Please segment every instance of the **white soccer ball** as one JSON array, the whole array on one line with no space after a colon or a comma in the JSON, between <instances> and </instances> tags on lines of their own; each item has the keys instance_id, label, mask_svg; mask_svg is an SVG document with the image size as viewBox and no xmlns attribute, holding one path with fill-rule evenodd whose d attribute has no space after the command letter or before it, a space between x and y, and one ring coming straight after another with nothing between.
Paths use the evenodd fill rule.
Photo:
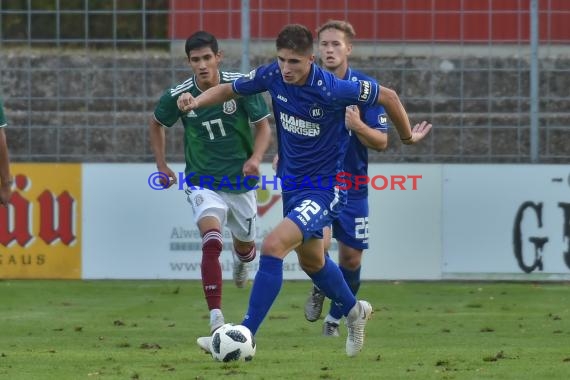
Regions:
<instances>
[{"instance_id":1,"label":"white soccer ball","mask_svg":"<svg viewBox=\"0 0 570 380\"><path fill-rule=\"evenodd\" d=\"M242 360L240 361L251 361L256 351L256 345L254 337L250 330L246 327L242 325L234 325L228 322L216 330L212 336L212 355L215 360L225 362Z\"/></svg>"}]
</instances>

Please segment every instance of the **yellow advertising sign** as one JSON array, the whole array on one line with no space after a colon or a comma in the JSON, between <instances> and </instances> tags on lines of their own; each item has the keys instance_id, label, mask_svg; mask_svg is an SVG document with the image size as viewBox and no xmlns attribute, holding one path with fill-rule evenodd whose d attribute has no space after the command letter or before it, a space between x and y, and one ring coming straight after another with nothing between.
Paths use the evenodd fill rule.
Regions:
<instances>
[{"instance_id":1,"label":"yellow advertising sign","mask_svg":"<svg viewBox=\"0 0 570 380\"><path fill-rule=\"evenodd\" d=\"M81 164L43 164L11 164L11 171L14 177L13 193L9 207L0 207L0 278L55 279L81 279Z\"/></svg>"}]
</instances>

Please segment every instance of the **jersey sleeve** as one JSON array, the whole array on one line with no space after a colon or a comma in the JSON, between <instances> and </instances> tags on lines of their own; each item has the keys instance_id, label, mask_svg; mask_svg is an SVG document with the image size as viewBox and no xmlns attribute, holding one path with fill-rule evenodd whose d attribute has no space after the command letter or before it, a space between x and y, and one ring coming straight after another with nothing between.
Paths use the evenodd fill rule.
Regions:
<instances>
[{"instance_id":1,"label":"jersey sleeve","mask_svg":"<svg viewBox=\"0 0 570 380\"><path fill-rule=\"evenodd\" d=\"M4 113L3 103L1 97L0 99L0 128L8 126L7 125L7 122Z\"/></svg>"},{"instance_id":2,"label":"jersey sleeve","mask_svg":"<svg viewBox=\"0 0 570 380\"><path fill-rule=\"evenodd\" d=\"M166 127L170 127L174 125L182 114L177 105L178 96L172 96L170 90L167 90L161 97L158 103L155 108L154 114L154 118L161 124Z\"/></svg>"},{"instance_id":3,"label":"jersey sleeve","mask_svg":"<svg viewBox=\"0 0 570 380\"><path fill-rule=\"evenodd\" d=\"M266 91L268 88L268 82L273 75L281 75L278 73L273 73L271 68L276 65L265 65L253 70L247 75L239 78L233 82L232 87L234 92L240 95L244 96L256 94Z\"/></svg>"},{"instance_id":4,"label":"jersey sleeve","mask_svg":"<svg viewBox=\"0 0 570 380\"><path fill-rule=\"evenodd\" d=\"M270 112L266 102L261 94L255 94L244 98L244 107L246 110L250 122L254 123L263 119L269 116Z\"/></svg>"},{"instance_id":5,"label":"jersey sleeve","mask_svg":"<svg viewBox=\"0 0 570 380\"><path fill-rule=\"evenodd\" d=\"M350 81L337 79L334 88L334 98L348 106L349 105L370 106L375 105L378 99L380 87L377 82L370 80L366 80Z\"/></svg>"},{"instance_id":6,"label":"jersey sleeve","mask_svg":"<svg viewBox=\"0 0 570 380\"><path fill-rule=\"evenodd\" d=\"M374 105L374 106L363 107L361 111L363 115L362 118L363 122L372 128L380 131L386 133L388 129L388 118L385 110L383 106Z\"/></svg>"}]
</instances>

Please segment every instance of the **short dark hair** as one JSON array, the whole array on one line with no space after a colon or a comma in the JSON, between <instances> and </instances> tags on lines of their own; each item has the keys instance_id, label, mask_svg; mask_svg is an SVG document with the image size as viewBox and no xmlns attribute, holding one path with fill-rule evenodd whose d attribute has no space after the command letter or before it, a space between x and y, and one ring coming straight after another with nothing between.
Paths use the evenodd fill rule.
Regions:
<instances>
[{"instance_id":1,"label":"short dark hair","mask_svg":"<svg viewBox=\"0 0 570 380\"><path fill-rule=\"evenodd\" d=\"M320 40L320 35L324 30L329 29L335 29L340 31L344 33L347 41L347 42L351 43L356 34L354 29L352 25L348 21L336 20L328 20L325 24L321 25L317 30L317 36Z\"/></svg>"},{"instance_id":2,"label":"short dark hair","mask_svg":"<svg viewBox=\"0 0 570 380\"><path fill-rule=\"evenodd\" d=\"M185 46L185 50L187 57L189 57L190 51L193 50L205 47L210 47L215 55L218 53L218 43L216 37L210 33L205 31L198 31L190 36L186 41Z\"/></svg>"},{"instance_id":3,"label":"short dark hair","mask_svg":"<svg viewBox=\"0 0 570 380\"><path fill-rule=\"evenodd\" d=\"M297 24L289 24L284 27L279 34L276 40L276 46L277 50L284 49L289 49L296 53L306 55L304 54L312 53L313 49L313 37L311 31L303 25Z\"/></svg>"}]
</instances>

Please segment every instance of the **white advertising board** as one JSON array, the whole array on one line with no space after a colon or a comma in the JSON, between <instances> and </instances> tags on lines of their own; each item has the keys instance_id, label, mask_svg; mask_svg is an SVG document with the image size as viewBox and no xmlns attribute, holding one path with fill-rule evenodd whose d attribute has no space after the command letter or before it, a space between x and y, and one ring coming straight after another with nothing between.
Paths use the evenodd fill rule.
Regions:
<instances>
[{"instance_id":1,"label":"white advertising board","mask_svg":"<svg viewBox=\"0 0 570 380\"><path fill-rule=\"evenodd\" d=\"M156 170L154 164L84 164L83 169L83 233L82 278L89 279L200 279L201 240L183 190L176 187L166 190L153 190L147 181ZM370 249L364 258L362 275L364 279L437 279L441 275L441 166L437 165L370 165L370 177L384 175L389 182L397 176L422 175L416 181L417 190L412 190L413 180L407 177L402 190L397 184L392 191L390 182L384 191L370 188ZM258 250L263 239L282 218L282 205L279 189L258 190ZM299 266L296 254L292 252L284 262L284 279L309 279ZM230 252L230 232L224 231L225 249L221 258L224 279L231 279L232 260ZM263 164L261 174L272 177L273 172L269 164ZM172 164L173 170L183 172L184 164ZM330 255L336 259L334 240ZM376 186L381 188L383 179L377 178ZM259 262L257 258L253 264L254 270Z\"/></svg>"},{"instance_id":2,"label":"white advertising board","mask_svg":"<svg viewBox=\"0 0 570 380\"><path fill-rule=\"evenodd\" d=\"M443 241L444 252L442 269L444 278L552 280L570 278L570 167L562 165L445 165L443 173L444 214Z\"/></svg>"},{"instance_id":3,"label":"white advertising board","mask_svg":"<svg viewBox=\"0 0 570 380\"><path fill-rule=\"evenodd\" d=\"M201 239L193 220L192 210L186 199L185 191L176 187L165 190L153 190L147 181L156 170L155 164L84 164L83 169L84 208L83 213L84 232L82 265L83 279L200 279ZM282 218L282 204L279 190L273 190L269 184L268 191L258 191L257 243L259 248L264 237ZM224 251L220 259L224 279L232 279L231 238L228 231L224 230ZM284 279L308 279L299 266L294 252L286 258L284 265ZM270 164L263 164L262 174L272 177L273 173ZM171 168L177 172L183 172L185 164L172 164ZM253 270L258 264L258 257L253 264ZM256 274L254 270L249 275Z\"/></svg>"},{"instance_id":4,"label":"white advertising board","mask_svg":"<svg viewBox=\"0 0 570 380\"><path fill-rule=\"evenodd\" d=\"M398 176L405 176L404 191L398 185L392 189L376 190L369 186L369 203L370 209L369 226L370 240L369 249L364 253L362 269L362 279L413 279L432 280L441 278L441 236L442 232L441 209L441 195L442 165L394 164L370 164L369 169L369 178L382 175L394 181ZM416 179L416 190L412 189L413 182L411 176L422 176ZM383 187L380 180L378 187Z\"/></svg>"}]
</instances>

